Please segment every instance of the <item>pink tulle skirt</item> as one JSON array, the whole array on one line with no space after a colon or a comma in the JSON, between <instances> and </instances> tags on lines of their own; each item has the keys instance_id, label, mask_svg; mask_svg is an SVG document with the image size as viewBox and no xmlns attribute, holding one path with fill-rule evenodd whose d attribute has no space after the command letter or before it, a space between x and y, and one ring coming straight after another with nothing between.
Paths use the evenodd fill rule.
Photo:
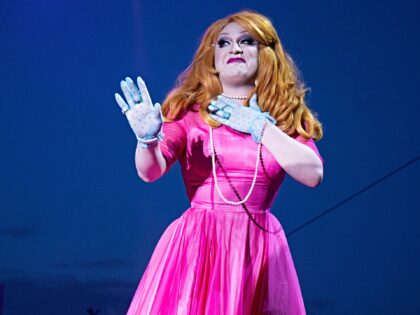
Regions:
<instances>
[{"instance_id":1,"label":"pink tulle skirt","mask_svg":"<svg viewBox=\"0 0 420 315\"><path fill-rule=\"evenodd\" d=\"M183 315L256 315L260 314L281 315L298 315L306 314L297 276L287 241L281 224L270 211L251 213L258 224L273 233L264 231L254 223L243 209L236 211L213 211L197 208L190 208L168 226L158 242L132 300L127 315L144 315L148 314Z\"/></svg>"}]
</instances>

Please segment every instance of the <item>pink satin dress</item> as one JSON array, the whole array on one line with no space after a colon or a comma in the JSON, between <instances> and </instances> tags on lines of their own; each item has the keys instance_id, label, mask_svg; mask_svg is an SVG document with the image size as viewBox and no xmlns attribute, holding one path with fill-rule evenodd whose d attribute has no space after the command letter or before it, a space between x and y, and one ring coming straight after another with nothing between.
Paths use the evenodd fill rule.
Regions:
<instances>
[{"instance_id":1,"label":"pink satin dress","mask_svg":"<svg viewBox=\"0 0 420 315\"><path fill-rule=\"evenodd\" d=\"M279 315L298 315L306 314L298 279L284 231L279 221L269 210L285 177L285 172L266 149L262 147L256 185L244 207L226 204L217 193L213 179L208 125L202 120L199 112L189 111L183 118L175 122L164 124L163 129L166 136L160 146L169 169L177 159L180 163L183 177L191 206L167 227L157 244L132 300L127 315L161 314L166 315L256 315L262 314ZM215 151L217 156L217 177L222 193L230 200L237 201L246 196L253 180L257 155L257 145L250 135L241 133L225 126L213 129ZM313 140L299 136L294 139L310 147L322 159ZM245 206L253 219L245 211Z\"/></svg>"}]
</instances>

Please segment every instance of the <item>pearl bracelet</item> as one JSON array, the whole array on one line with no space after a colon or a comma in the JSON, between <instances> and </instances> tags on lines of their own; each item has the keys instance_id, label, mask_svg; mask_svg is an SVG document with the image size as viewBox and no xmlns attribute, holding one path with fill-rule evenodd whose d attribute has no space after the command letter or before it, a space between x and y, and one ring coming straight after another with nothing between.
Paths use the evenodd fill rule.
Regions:
<instances>
[{"instance_id":1,"label":"pearl bracelet","mask_svg":"<svg viewBox=\"0 0 420 315\"><path fill-rule=\"evenodd\" d=\"M150 148L155 146L164 139L165 136L162 131L160 131L157 136L153 137L150 136L144 137L143 138L136 135L137 141L138 139L138 144L143 148Z\"/></svg>"}]
</instances>

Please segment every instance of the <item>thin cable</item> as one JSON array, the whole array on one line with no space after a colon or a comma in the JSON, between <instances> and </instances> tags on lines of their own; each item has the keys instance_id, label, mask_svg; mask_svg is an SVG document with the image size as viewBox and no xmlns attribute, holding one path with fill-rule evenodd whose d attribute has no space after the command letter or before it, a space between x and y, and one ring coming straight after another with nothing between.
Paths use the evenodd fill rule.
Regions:
<instances>
[{"instance_id":1,"label":"thin cable","mask_svg":"<svg viewBox=\"0 0 420 315\"><path fill-rule=\"evenodd\" d=\"M420 154L418 156L385 175L372 183L346 198L337 204L322 212L306 222L286 234L286 237L288 237L318 220L322 217L343 205L364 192L377 185L386 179L419 160L420 158Z\"/></svg>"}]
</instances>

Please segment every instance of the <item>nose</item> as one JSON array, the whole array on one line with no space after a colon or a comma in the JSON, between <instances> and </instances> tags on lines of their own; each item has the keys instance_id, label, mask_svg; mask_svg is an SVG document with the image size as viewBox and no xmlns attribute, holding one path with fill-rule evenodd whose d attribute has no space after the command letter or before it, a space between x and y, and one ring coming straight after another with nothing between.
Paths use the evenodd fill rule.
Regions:
<instances>
[{"instance_id":1,"label":"nose","mask_svg":"<svg viewBox=\"0 0 420 315\"><path fill-rule=\"evenodd\" d=\"M231 52L235 53L238 52L242 52L242 49L240 45L237 41L234 41L232 45L232 47Z\"/></svg>"}]
</instances>

